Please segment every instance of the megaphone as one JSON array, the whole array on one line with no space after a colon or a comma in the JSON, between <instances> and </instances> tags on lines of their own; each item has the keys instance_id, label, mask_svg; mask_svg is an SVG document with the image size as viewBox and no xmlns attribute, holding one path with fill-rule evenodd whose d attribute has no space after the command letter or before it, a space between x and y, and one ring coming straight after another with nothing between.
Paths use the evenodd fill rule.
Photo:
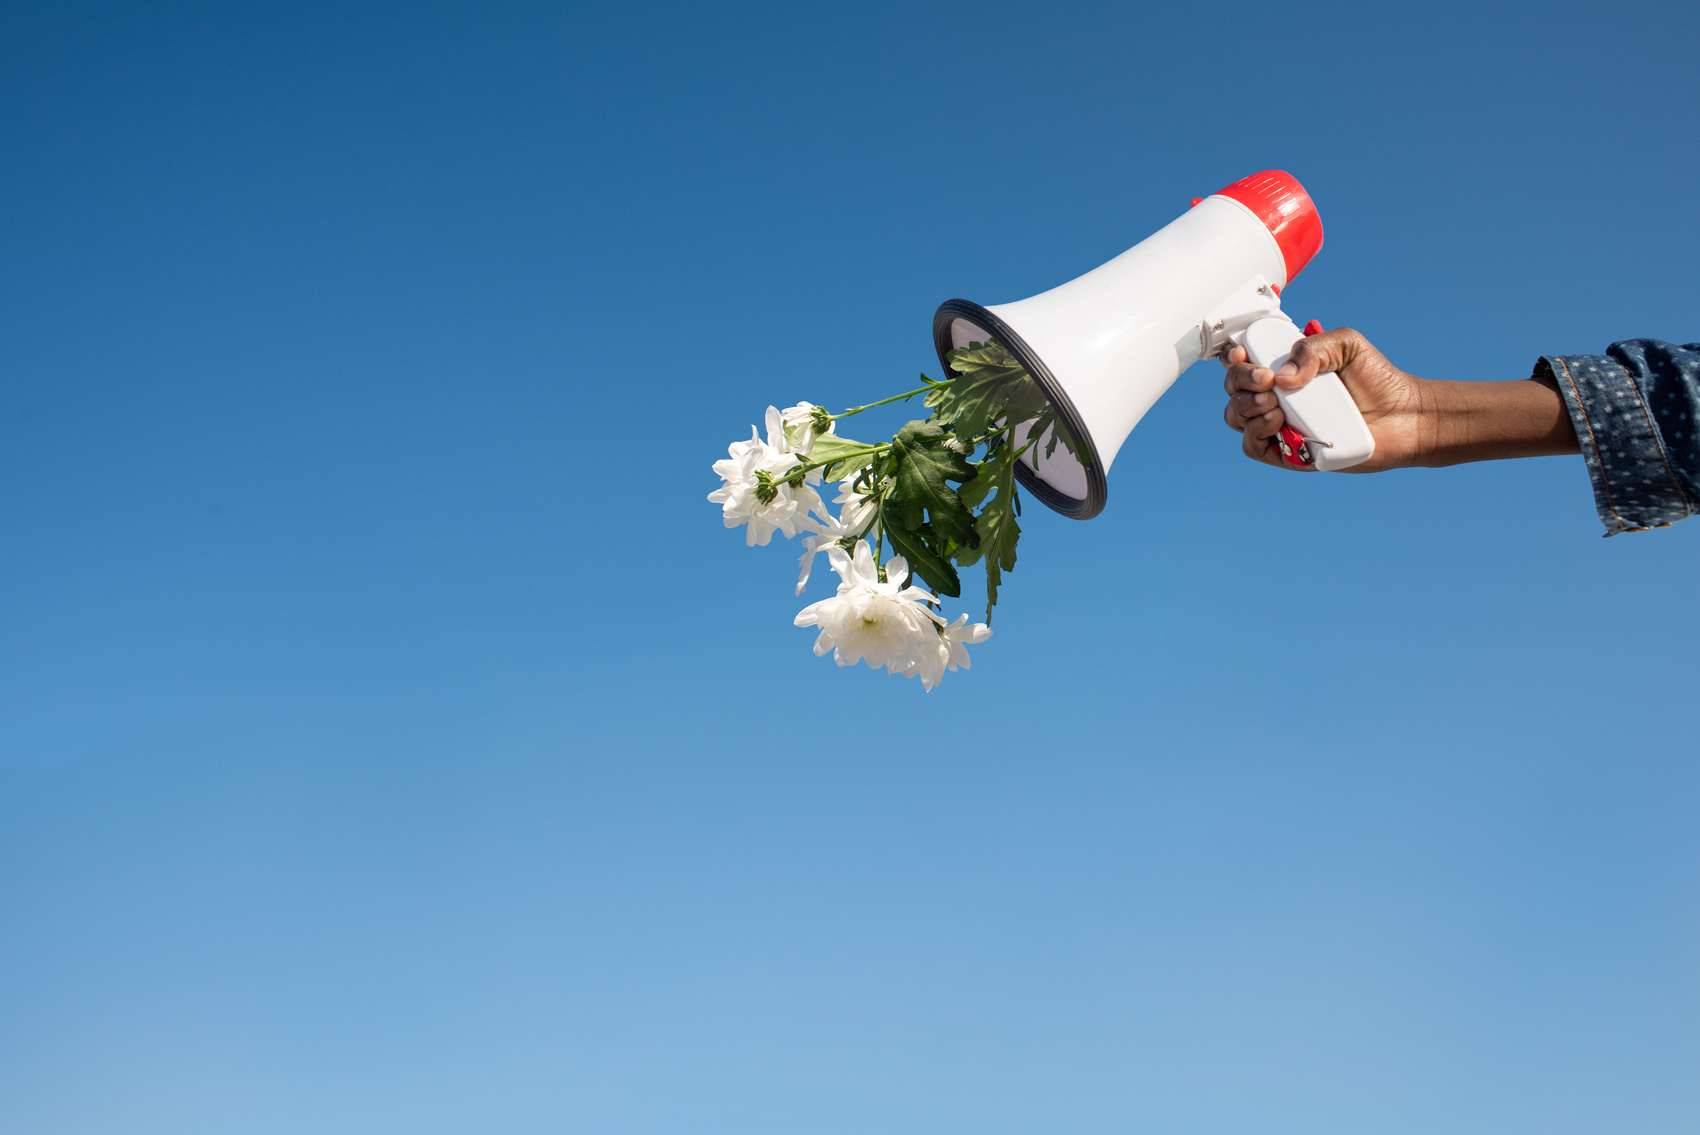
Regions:
<instances>
[{"instance_id":1,"label":"megaphone","mask_svg":"<svg viewBox=\"0 0 1700 1135\"><path fill-rule=\"evenodd\" d=\"M1309 195L1292 175L1273 169L1252 175L1194 202L1188 211L1126 252L1080 277L1025 300L988 307L956 298L941 305L934 318L934 342L947 375L956 375L948 354L975 344L1000 343L1039 385L1054 412L1043 432L1066 428L1071 445L1026 438L1018 426L1015 441L1025 446L1015 471L1036 498L1063 514L1085 520L1100 513L1107 499L1106 474L1129 434L1154 403L1192 363L1242 345L1253 362L1278 370L1303 333L1281 312L1280 293L1322 247L1321 220ZM1275 391L1288 423L1282 444L1290 462L1327 470L1346 469L1371 457L1375 442L1339 376L1329 373L1296 392Z\"/></svg>"}]
</instances>

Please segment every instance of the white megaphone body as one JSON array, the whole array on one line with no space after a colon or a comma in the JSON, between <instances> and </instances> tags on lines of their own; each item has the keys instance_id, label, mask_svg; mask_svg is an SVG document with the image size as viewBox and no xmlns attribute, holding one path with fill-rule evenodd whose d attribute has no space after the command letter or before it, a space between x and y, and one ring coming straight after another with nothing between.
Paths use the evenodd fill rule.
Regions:
<instances>
[{"instance_id":1,"label":"white megaphone body","mask_svg":"<svg viewBox=\"0 0 1700 1135\"><path fill-rule=\"evenodd\" d=\"M1016 467L1022 483L1048 506L1082 520L1102 511L1107 493L1105 476L1125 439L1153 404L1192 363L1242 345L1256 364L1279 369L1302 333L1280 310L1280 292L1322 246L1322 228L1315 206L1298 181L1280 170L1250 176L1194 203L1189 211L1108 263L1063 285L1022 301L986 307L959 299L942 304L934 320L935 344L947 374L955 375L947 354L975 342L1000 342L1039 384L1076 445L1028 445ZM1275 388L1288 425L1281 444L1291 463L1338 471L1371 457L1375 442L1339 376L1328 373L1294 393ZM1018 427L1016 443L1028 440Z\"/></svg>"}]
</instances>

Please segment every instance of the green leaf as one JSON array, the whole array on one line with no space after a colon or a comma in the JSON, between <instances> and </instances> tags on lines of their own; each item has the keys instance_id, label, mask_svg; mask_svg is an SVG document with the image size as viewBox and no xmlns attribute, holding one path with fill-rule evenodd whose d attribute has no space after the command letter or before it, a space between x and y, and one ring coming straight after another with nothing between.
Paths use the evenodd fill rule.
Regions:
<instances>
[{"instance_id":1,"label":"green leaf","mask_svg":"<svg viewBox=\"0 0 1700 1135\"><path fill-rule=\"evenodd\" d=\"M1054 407L1047 407L1029 429L1028 436L1034 439L1045 439L1043 453L1047 460L1053 456L1059 441L1063 444L1069 454L1079 457L1077 449L1072 435L1063 423ZM1045 438L1046 429L1054 427L1048 439Z\"/></svg>"},{"instance_id":2,"label":"green leaf","mask_svg":"<svg viewBox=\"0 0 1700 1135\"><path fill-rule=\"evenodd\" d=\"M931 388L923 398L923 405L930 409L936 407L949 391L951 380L936 381L932 379L923 372L919 376L923 382Z\"/></svg>"},{"instance_id":3,"label":"green leaf","mask_svg":"<svg viewBox=\"0 0 1700 1135\"><path fill-rule=\"evenodd\" d=\"M995 490L996 494L982 509L976 521L976 530L979 540L978 547L956 553L956 562L965 568L984 557L987 576L987 622L991 622L991 612L996 603L1003 572L1013 570L1016 562L1016 544L1021 533L1016 518L1019 510L1012 446L1004 444L991 451L979 467L978 481L986 483L979 490L983 500L987 490Z\"/></svg>"},{"instance_id":4,"label":"green leaf","mask_svg":"<svg viewBox=\"0 0 1700 1135\"><path fill-rule=\"evenodd\" d=\"M936 418L954 428L959 436L966 439L978 438L999 422L1012 424L1032 418L1046 409L1047 403L1042 390L1017 361L1000 343L988 342L949 352L947 359L958 375L937 401ZM935 391L929 393L927 405L933 405Z\"/></svg>"},{"instance_id":5,"label":"green leaf","mask_svg":"<svg viewBox=\"0 0 1700 1135\"><path fill-rule=\"evenodd\" d=\"M971 510L978 508L996 488L996 482L991 465L1003 445L996 449L989 449L985 457L976 467L977 472L974 478L964 483L957 491L959 499L964 506ZM1007 446L1009 434L1004 434L1001 441ZM999 445L999 439L994 439L993 445Z\"/></svg>"},{"instance_id":6,"label":"green leaf","mask_svg":"<svg viewBox=\"0 0 1700 1135\"><path fill-rule=\"evenodd\" d=\"M909 422L896 434L883 471L894 480L885 511L895 525L915 532L925 524L933 530L941 550L948 539L966 547L977 543L973 515L947 482L968 482L976 476L976 467L967 460L955 438L934 420Z\"/></svg>"},{"instance_id":7,"label":"green leaf","mask_svg":"<svg viewBox=\"0 0 1700 1135\"><path fill-rule=\"evenodd\" d=\"M960 580L956 569L934 544L937 536L926 530L912 531L888 522L883 524L883 531L893 550L904 557L913 573L918 576L937 594L952 597L960 596ZM881 514L889 519L889 512Z\"/></svg>"},{"instance_id":8,"label":"green leaf","mask_svg":"<svg viewBox=\"0 0 1700 1135\"><path fill-rule=\"evenodd\" d=\"M869 444L831 434L818 436L807 459L811 463L830 462L822 468L824 480L833 481L841 479L850 472L851 468L838 468L847 463L839 459L851 454L857 454L848 464L857 469L872 459L872 455L858 452L868 450Z\"/></svg>"}]
</instances>

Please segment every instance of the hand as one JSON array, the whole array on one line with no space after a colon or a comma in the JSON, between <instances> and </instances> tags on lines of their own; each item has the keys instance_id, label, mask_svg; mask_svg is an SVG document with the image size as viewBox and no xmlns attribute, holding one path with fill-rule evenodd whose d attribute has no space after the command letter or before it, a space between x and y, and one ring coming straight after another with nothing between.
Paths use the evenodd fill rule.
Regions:
<instances>
[{"instance_id":1,"label":"hand","mask_svg":"<svg viewBox=\"0 0 1700 1135\"><path fill-rule=\"evenodd\" d=\"M1355 330L1342 328L1299 340L1279 374L1249 363L1245 349L1237 346L1221 358L1226 368L1225 389L1229 399L1223 415L1228 426L1243 433L1242 449L1249 457L1280 468L1310 470L1312 466L1294 466L1283 459L1275 439L1286 420L1272 389L1277 385L1288 391L1301 389L1319 374L1338 373L1365 420L1376 443L1373 457L1348 471L1369 472L1425 463L1424 426L1433 434L1433 422L1428 422L1433 406L1425 381L1398 369Z\"/></svg>"}]
</instances>

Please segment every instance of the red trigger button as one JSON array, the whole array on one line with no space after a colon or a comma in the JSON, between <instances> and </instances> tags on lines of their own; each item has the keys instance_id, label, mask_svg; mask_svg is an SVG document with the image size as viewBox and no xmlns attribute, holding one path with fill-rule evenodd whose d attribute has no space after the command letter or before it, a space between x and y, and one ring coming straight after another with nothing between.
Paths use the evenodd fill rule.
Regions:
<instances>
[{"instance_id":1,"label":"red trigger button","mask_svg":"<svg viewBox=\"0 0 1700 1135\"><path fill-rule=\"evenodd\" d=\"M1276 444L1283 458L1288 464L1299 467L1308 467L1314 464L1314 458L1304 437L1289 425L1283 425L1276 439Z\"/></svg>"},{"instance_id":2,"label":"red trigger button","mask_svg":"<svg viewBox=\"0 0 1700 1135\"><path fill-rule=\"evenodd\" d=\"M1314 336L1323 332L1324 328L1318 320L1312 319L1306 324L1302 330L1302 334L1306 337Z\"/></svg>"}]
</instances>

